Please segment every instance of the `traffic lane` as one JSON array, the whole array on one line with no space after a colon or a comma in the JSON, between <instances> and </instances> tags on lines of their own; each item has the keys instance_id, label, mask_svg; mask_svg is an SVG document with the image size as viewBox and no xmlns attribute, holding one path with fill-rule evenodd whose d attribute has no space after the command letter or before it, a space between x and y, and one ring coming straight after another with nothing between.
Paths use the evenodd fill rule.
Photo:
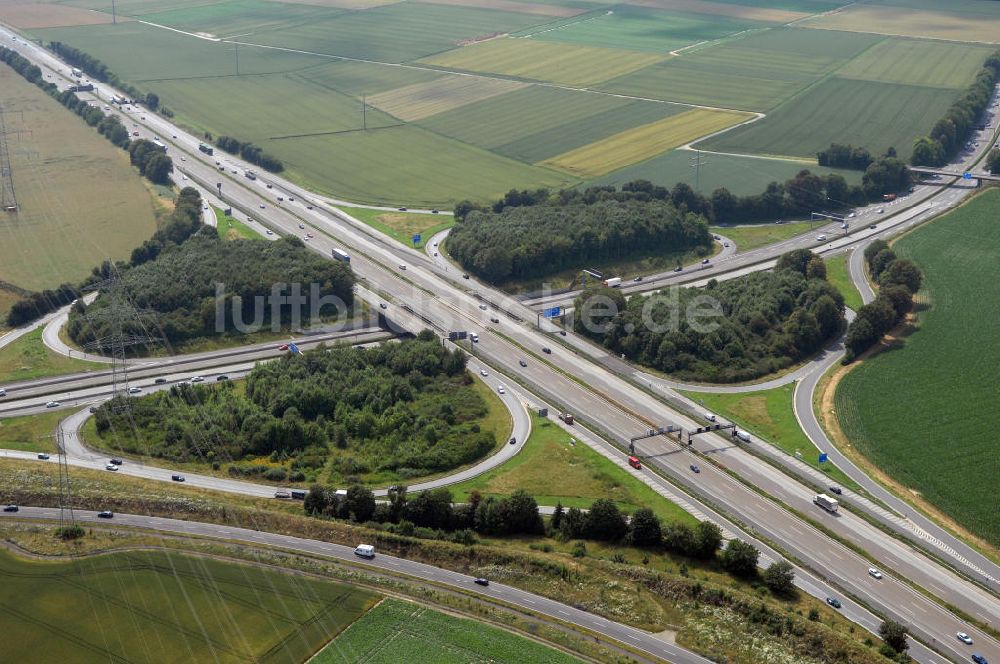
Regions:
<instances>
[{"instance_id":1,"label":"traffic lane","mask_svg":"<svg viewBox=\"0 0 1000 664\"><path fill-rule=\"evenodd\" d=\"M129 514L115 514L112 519L100 519L95 511L74 511L75 520L82 523L143 528L166 533L243 542L247 544L269 546L327 557L352 564L429 581L473 594L505 602L526 611L584 628L654 657L679 664L709 664L709 660L689 651L665 642L648 633L513 587L497 583L484 587L476 585L474 577L397 557L377 553L373 559L359 559L351 547L332 543L221 525ZM6 518L60 520L60 510L56 508L23 507L19 513L0 513Z\"/></svg>"},{"instance_id":2,"label":"traffic lane","mask_svg":"<svg viewBox=\"0 0 1000 664\"><path fill-rule=\"evenodd\" d=\"M235 360L246 362L266 361L286 355L288 351L279 351L278 341L230 351L221 352L217 355L199 353L197 358L190 356L175 356L135 365L130 368L130 383L145 379L165 376L175 380L182 379L182 374L195 375L201 370L211 370L217 374L220 367L232 366ZM6 404L33 397L57 395L69 396L72 392L90 387L108 385L113 374L108 369L100 372L77 374L25 382L8 387L8 396L0 400L0 409ZM363 330L328 335L306 341L295 341L301 350L307 350L327 341L350 341L353 346L391 338L393 333L379 328L368 328L374 331L367 332Z\"/></svg>"}]
</instances>

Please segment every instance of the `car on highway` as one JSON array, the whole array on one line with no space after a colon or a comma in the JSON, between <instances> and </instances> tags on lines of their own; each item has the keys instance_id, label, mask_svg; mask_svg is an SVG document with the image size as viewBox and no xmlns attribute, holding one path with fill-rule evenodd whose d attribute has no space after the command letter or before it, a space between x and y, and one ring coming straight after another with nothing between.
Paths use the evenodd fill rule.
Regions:
<instances>
[{"instance_id":1,"label":"car on highway","mask_svg":"<svg viewBox=\"0 0 1000 664\"><path fill-rule=\"evenodd\" d=\"M154 380L154 384L164 384L168 381L167 380L166 378L160 377L161 378L157 378Z\"/></svg>"},{"instance_id":2,"label":"car on highway","mask_svg":"<svg viewBox=\"0 0 1000 664\"><path fill-rule=\"evenodd\" d=\"M972 661L976 664L989 664L986 658L980 654L974 653L972 656Z\"/></svg>"},{"instance_id":3,"label":"car on highway","mask_svg":"<svg viewBox=\"0 0 1000 664\"><path fill-rule=\"evenodd\" d=\"M305 227L303 223L299 223L298 226L299 229L304 229Z\"/></svg>"},{"instance_id":4,"label":"car on highway","mask_svg":"<svg viewBox=\"0 0 1000 664\"><path fill-rule=\"evenodd\" d=\"M204 382L204 377L200 376L195 376L190 379L191 383L195 383Z\"/></svg>"},{"instance_id":5,"label":"car on highway","mask_svg":"<svg viewBox=\"0 0 1000 664\"><path fill-rule=\"evenodd\" d=\"M113 464L109 463L105 465L105 469L109 471L118 471L119 467Z\"/></svg>"},{"instance_id":6,"label":"car on highway","mask_svg":"<svg viewBox=\"0 0 1000 664\"><path fill-rule=\"evenodd\" d=\"M819 241L825 241L827 240L827 236L823 234L816 236L816 240Z\"/></svg>"},{"instance_id":7,"label":"car on highway","mask_svg":"<svg viewBox=\"0 0 1000 664\"><path fill-rule=\"evenodd\" d=\"M42 460L48 460L50 459L50 455L46 453L40 453L37 455L37 459Z\"/></svg>"},{"instance_id":8,"label":"car on highway","mask_svg":"<svg viewBox=\"0 0 1000 664\"><path fill-rule=\"evenodd\" d=\"M878 214L883 214L885 210L883 209L885 208L880 207L877 211Z\"/></svg>"},{"instance_id":9,"label":"car on highway","mask_svg":"<svg viewBox=\"0 0 1000 664\"><path fill-rule=\"evenodd\" d=\"M832 485L828 487L828 488L830 492L835 494L838 495L842 495L843 491L841 487L834 485Z\"/></svg>"},{"instance_id":10,"label":"car on highway","mask_svg":"<svg viewBox=\"0 0 1000 664\"><path fill-rule=\"evenodd\" d=\"M723 242L723 246L725 247L729 247L730 246L728 242Z\"/></svg>"},{"instance_id":11,"label":"car on highway","mask_svg":"<svg viewBox=\"0 0 1000 664\"><path fill-rule=\"evenodd\" d=\"M478 305L480 310L487 310L487 305L482 303Z\"/></svg>"},{"instance_id":12,"label":"car on highway","mask_svg":"<svg viewBox=\"0 0 1000 664\"><path fill-rule=\"evenodd\" d=\"M476 578L474 581L475 584L482 586L487 586L489 585L489 581L487 579L483 578Z\"/></svg>"},{"instance_id":13,"label":"car on highway","mask_svg":"<svg viewBox=\"0 0 1000 664\"><path fill-rule=\"evenodd\" d=\"M289 196L288 199L290 202L294 202L295 200L293 196Z\"/></svg>"},{"instance_id":14,"label":"car on highway","mask_svg":"<svg viewBox=\"0 0 1000 664\"><path fill-rule=\"evenodd\" d=\"M634 284L635 283L637 283L643 281L643 277L642 276L638 276L633 279Z\"/></svg>"},{"instance_id":15,"label":"car on highway","mask_svg":"<svg viewBox=\"0 0 1000 664\"><path fill-rule=\"evenodd\" d=\"M527 367L527 363L524 359L520 359L519 361L519 365L522 367Z\"/></svg>"},{"instance_id":16,"label":"car on highway","mask_svg":"<svg viewBox=\"0 0 1000 664\"><path fill-rule=\"evenodd\" d=\"M46 408L55 408L60 406L60 402L56 401L47 401L45 405Z\"/></svg>"},{"instance_id":17,"label":"car on highway","mask_svg":"<svg viewBox=\"0 0 1000 664\"><path fill-rule=\"evenodd\" d=\"M543 353L547 354L551 354L552 352L550 348L548 347L543 347L542 350Z\"/></svg>"},{"instance_id":18,"label":"car on highway","mask_svg":"<svg viewBox=\"0 0 1000 664\"><path fill-rule=\"evenodd\" d=\"M638 470L641 470L642 466L640 461L637 457L633 456L628 456L628 462L630 466Z\"/></svg>"},{"instance_id":19,"label":"car on highway","mask_svg":"<svg viewBox=\"0 0 1000 664\"><path fill-rule=\"evenodd\" d=\"M842 605L839 599L831 597L827 597L826 600L827 604L834 608L839 609L843 606Z\"/></svg>"},{"instance_id":20,"label":"car on highway","mask_svg":"<svg viewBox=\"0 0 1000 664\"><path fill-rule=\"evenodd\" d=\"M106 510L98 513L98 518L102 518L109 519L113 518L114 515L112 511L108 510Z\"/></svg>"},{"instance_id":21,"label":"car on highway","mask_svg":"<svg viewBox=\"0 0 1000 664\"><path fill-rule=\"evenodd\" d=\"M273 235L273 233L270 229L266 229L265 232L266 235L271 236Z\"/></svg>"},{"instance_id":22,"label":"car on highway","mask_svg":"<svg viewBox=\"0 0 1000 664\"><path fill-rule=\"evenodd\" d=\"M399 268L401 271L405 271L407 268L405 264L401 264L400 263Z\"/></svg>"},{"instance_id":23,"label":"car on highway","mask_svg":"<svg viewBox=\"0 0 1000 664\"><path fill-rule=\"evenodd\" d=\"M480 371L480 375L483 377L487 377L488 376L488 372L484 369L481 369Z\"/></svg>"},{"instance_id":24,"label":"car on highway","mask_svg":"<svg viewBox=\"0 0 1000 664\"><path fill-rule=\"evenodd\" d=\"M973 639L966 633L961 631L956 633L957 639L968 645L973 645Z\"/></svg>"},{"instance_id":25,"label":"car on highway","mask_svg":"<svg viewBox=\"0 0 1000 664\"><path fill-rule=\"evenodd\" d=\"M7 394L6 389L2 388L0 388L0 397L5 397Z\"/></svg>"},{"instance_id":26,"label":"car on highway","mask_svg":"<svg viewBox=\"0 0 1000 664\"><path fill-rule=\"evenodd\" d=\"M505 386L501 384L497 388L498 393L502 395L505 394Z\"/></svg>"},{"instance_id":27,"label":"car on highway","mask_svg":"<svg viewBox=\"0 0 1000 664\"><path fill-rule=\"evenodd\" d=\"M307 232L306 235L306 237L311 239L314 238L314 234Z\"/></svg>"},{"instance_id":28,"label":"car on highway","mask_svg":"<svg viewBox=\"0 0 1000 664\"><path fill-rule=\"evenodd\" d=\"M123 460L119 458L115 457L109 460L110 463L119 466L123 464Z\"/></svg>"},{"instance_id":29,"label":"car on highway","mask_svg":"<svg viewBox=\"0 0 1000 664\"><path fill-rule=\"evenodd\" d=\"M314 206L312 205L308 205L306 206L308 210L313 210L314 208Z\"/></svg>"},{"instance_id":30,"label":"car on highway","mask_svg":"<svg viewBox=\"0 0 1000 664\"><path fill-rule=\"evenodd\" d=\"M882 579L883 575L878 569L874 568L868 568L868 574L872 577L876 579Z\"/></svg>"},{"instance_id":31,"label":"car on highway","mask_svg":"<svg viewBox=\"0 0 1000 664\"><path fill-rule=\"evenodd\" d=\"M463 273L462 277L464 278L462 279L470 279L470 277L468 273Z\"/></svg>"},{"instance_id":32,"label":"car on highway","mask_svg":"<svg viewBox=\"0 0 1000 664\"><path fill-rule=\"evenodd\" d=\"M683 267L681 266L676 266L673 271L675 272L679 272L683 271Z\"/></svg>"},{"instance_id":33,"label":"car on highway","mask_svg":"<svg viewBox=\"0 0 1000 664\"><path fill-rule=\"evenodd\" d=\"M512 436L509 440L508 443L510 445L515 445L517 441L516 439L517 438Z\"/></svg>"},{"instance_id":34,"label":"car on highway","mask_svg":"<svg viewBox=\"0 0 1000 664\"><path fill-rule=\"evenodd\" d=\"M497 324L499 324L500 321L498 317L494 316L493 315L490 319L491 322Z\"/></svg>"},{"instance_id":35,"label":"car on highway","mask_svg":"<svg viewBox=\"0 0 1000 664\"><path fill-rule=\"evenodd\" d=\"M171 477L172 481L179 482L185 482L185 478L183 475L177 474L172 474Z\"/></svg>"},{"instance_id":36,"label":"car on highway","mask_svg":"<svg viewBox=\"0 0 1000 664\"><path fill-rule=\"evenodd\" d=\"M135 386L128 388L128 393L131 394L137 394L142 392L142 388Z\"/></svg>"},{"instance_id":37,"label":"car on highway","mask_svg":"<svg viewBox=\"0 0 1000 664\"><path fill-rule=\"evenodd\" d=\"M289 344L283 344L278 347L279 352L280 351L285 351L289 350Z\"/></svg>"},{"instance_id":38,"label":"car on highway","mask_svg":"<svg viewBox=\"0 0 1000 664\"><path fill-rule=\"evenodd\" d=\"M88 412L92 414L96 413L98 409L97 405L93 405L88 408Z\"/></svg>"},{"instance_id":39,"label":"car on highway","mask_svg":"<svg viewBox=\"0 0 1000 664\"><path fill-rule=\"evenodd\" d=\"M700 467L696 464L692 464L689 466L691 471L697 474L700 473Z\"/></svg>"},{"instance_id":40,"label":"car on highway","mask_svg":"<svg viewBox=\"0 0 1000 664\"><path fill-rule=\"evenodd\" d=\"M17 505L11 504L7 505L3 508L4 513L5 512L18 512L19 509Z\"/></svg>"},{"instance_id":41,"label":"car on highway","mask_svg":"<svg viewBox=\"0 0 1000 664\"><path fill-rule=\"evenodd\" d=\"M706 258L701 261L702 266L703 265L706 265L710 263L710 259Z\"/></svg>"},{"instance_id":42,"label":"car on highway","mask_svg":"<svg viewBox=\"0 0 1000 664\"><path fill-rule=\"evenodd\" d=\"M216 377L216 381L219 382L224 381L228 381L229 379L228 375L223 374Z\"/></svg>"},{"instance_id":43,"label":"car on highway","mask_svg":"<svg viewBox=\"0 0 1000 664\"><path fill-rule=\"evenodd\" d=\"M302 237L303 241L309 242L308 241L310 240L310 236L307 234Z\"/></svg>"},{"instance_id":44,"label":"car on highway","mask_svg":"<svg viewBox=\"0 0 1000 664\"><path fill-rule=\"evenodd\" d=\"M138 131L134 131L132 135L135 137L137 137L139 136L139 132Z\"/></svg>"},{"instance_id":45,"label":"car on highway","mask_svg":"<svg viewBox=\"0 0 1000 664\"><path fill-rule=\"evenodd\" d=\"M406 207L399 207L398 210L403 212L407 211L408 208Z\"/></svg>"},{"instance_id":46,"label":"car on highway","mask_svg":"<svg viewBox=\"0 0 1000 664\"><path fill-rule=\"evenodd\" d=\"M382 301L379 305L382 310L383 308L383 310L387 309L387 304L383 302Z\"/></svg>"}]
</instances>

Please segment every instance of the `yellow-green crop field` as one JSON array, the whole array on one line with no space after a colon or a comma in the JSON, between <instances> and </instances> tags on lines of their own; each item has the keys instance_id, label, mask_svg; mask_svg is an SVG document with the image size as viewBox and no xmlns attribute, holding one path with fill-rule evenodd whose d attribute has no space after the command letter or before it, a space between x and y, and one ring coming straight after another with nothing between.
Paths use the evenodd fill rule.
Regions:
<instances>
[{"instance_id":1,"label":"yellow-green crop field","mask_svg":"<svg viewBox=\"0 0 1000 664\"><path fill-rule=\"evenodd\" d=\"M644 160L698 138L752 118L753 114L730 111L719 111L703 109L694 109L655 122L625 131L547 160L543 164L586 178L597 177L631 164Z\"/></svg>"},{"instance_id":2,"label":"yellow-green crop field","mask_svg":"<svg viewBox=\"0 0 1000 664\"><path fill-rule=\"evenodd\" d=\"M488 99L528 85L515 81L466 75L450 75L432 81L419 83L387 91L369 98L367 103L397 118L407 121L415 121L472 103Z\"/></svg>"}]
</instances>

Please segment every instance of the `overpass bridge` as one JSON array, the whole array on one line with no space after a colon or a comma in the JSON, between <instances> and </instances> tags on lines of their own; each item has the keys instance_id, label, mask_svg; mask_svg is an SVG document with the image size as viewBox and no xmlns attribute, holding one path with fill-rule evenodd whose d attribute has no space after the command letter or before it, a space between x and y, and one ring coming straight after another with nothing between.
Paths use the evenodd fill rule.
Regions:
<instances>
[{"instance_id":1,"label":"overpass bridge","mask_svg":"<svg viewBox=\"0 0 1000 664\"><path fill-rule=\"evenodd\" d=\"M909 170L914 173L929 175L938 175L948 177L953 177L968 180L983 180L1000 182L1000 174L974 173L967 171L960 171L922 167L910 167Z\"/></svg>"}]
</instances>

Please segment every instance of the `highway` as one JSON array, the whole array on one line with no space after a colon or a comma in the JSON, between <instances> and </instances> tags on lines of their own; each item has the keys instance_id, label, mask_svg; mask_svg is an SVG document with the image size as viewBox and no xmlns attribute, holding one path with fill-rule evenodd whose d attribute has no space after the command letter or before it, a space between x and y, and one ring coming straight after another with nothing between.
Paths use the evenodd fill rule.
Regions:
<instances>
[{"instance_id":1,"label":"highway","mask_svg":"<svg viewBox=\"0 0 1000 664\"><path fill-rule=\"evenodd\" d=\"M491 366L502 370L563 408L571 409L585 422L619 443L656 425L676 424L688 428L696 423L631 382L609 371L593 348L585 348L571 335L565 340L575 346L562 345L559 338L531 328L535 313L500 293L468 292L460 277L421 254L380 237L369 228L319 203L311 211L300 202L305 195L312 205L316 198L287 183L273 185L299 198L295 204L277 205L265 189L227 174L222 193L224 200L243 210L263 209L264 221L277 232L296 234L299 222L320 231L309 246L328 255L334 245L352 251L352 263L368 288L397 306L404 302L424 319L432 321L439 330L465 329L479 333L482 340L473 347L475 355L487 357ZM866 576L868 561L755 490L759 489L804 512L812 512L811 489L793 480L719 436L706 435L689 451L664 438L651 439L639 449L649 463L682 485L734 515L842 587L850 589L879 610L908 624L913 633L956 659L968 658L967 649L946 637L960 629L974 635L980 652L999 659L1000 649L995 640L963 622L940 605L915 591L891 574L876 584ZM813 514L815 518L854 543L876 553L884 565L973 615L998 616L996 599L850 514L833 519ZM189 155L183 168L204 187L221 174L211 160L197 152L195 138L184 136L179 144ZM709 458L739 475L749 486L707 462L699 478L692 478L686 466L695 458ZM151 115L149 120L163 136L164 119ZM501 311L479 309L484 300L500 305ZM246 167L226 156L237 168ZM539 354L545 345L552 353Z\"/></svg>"}]
</instances>

